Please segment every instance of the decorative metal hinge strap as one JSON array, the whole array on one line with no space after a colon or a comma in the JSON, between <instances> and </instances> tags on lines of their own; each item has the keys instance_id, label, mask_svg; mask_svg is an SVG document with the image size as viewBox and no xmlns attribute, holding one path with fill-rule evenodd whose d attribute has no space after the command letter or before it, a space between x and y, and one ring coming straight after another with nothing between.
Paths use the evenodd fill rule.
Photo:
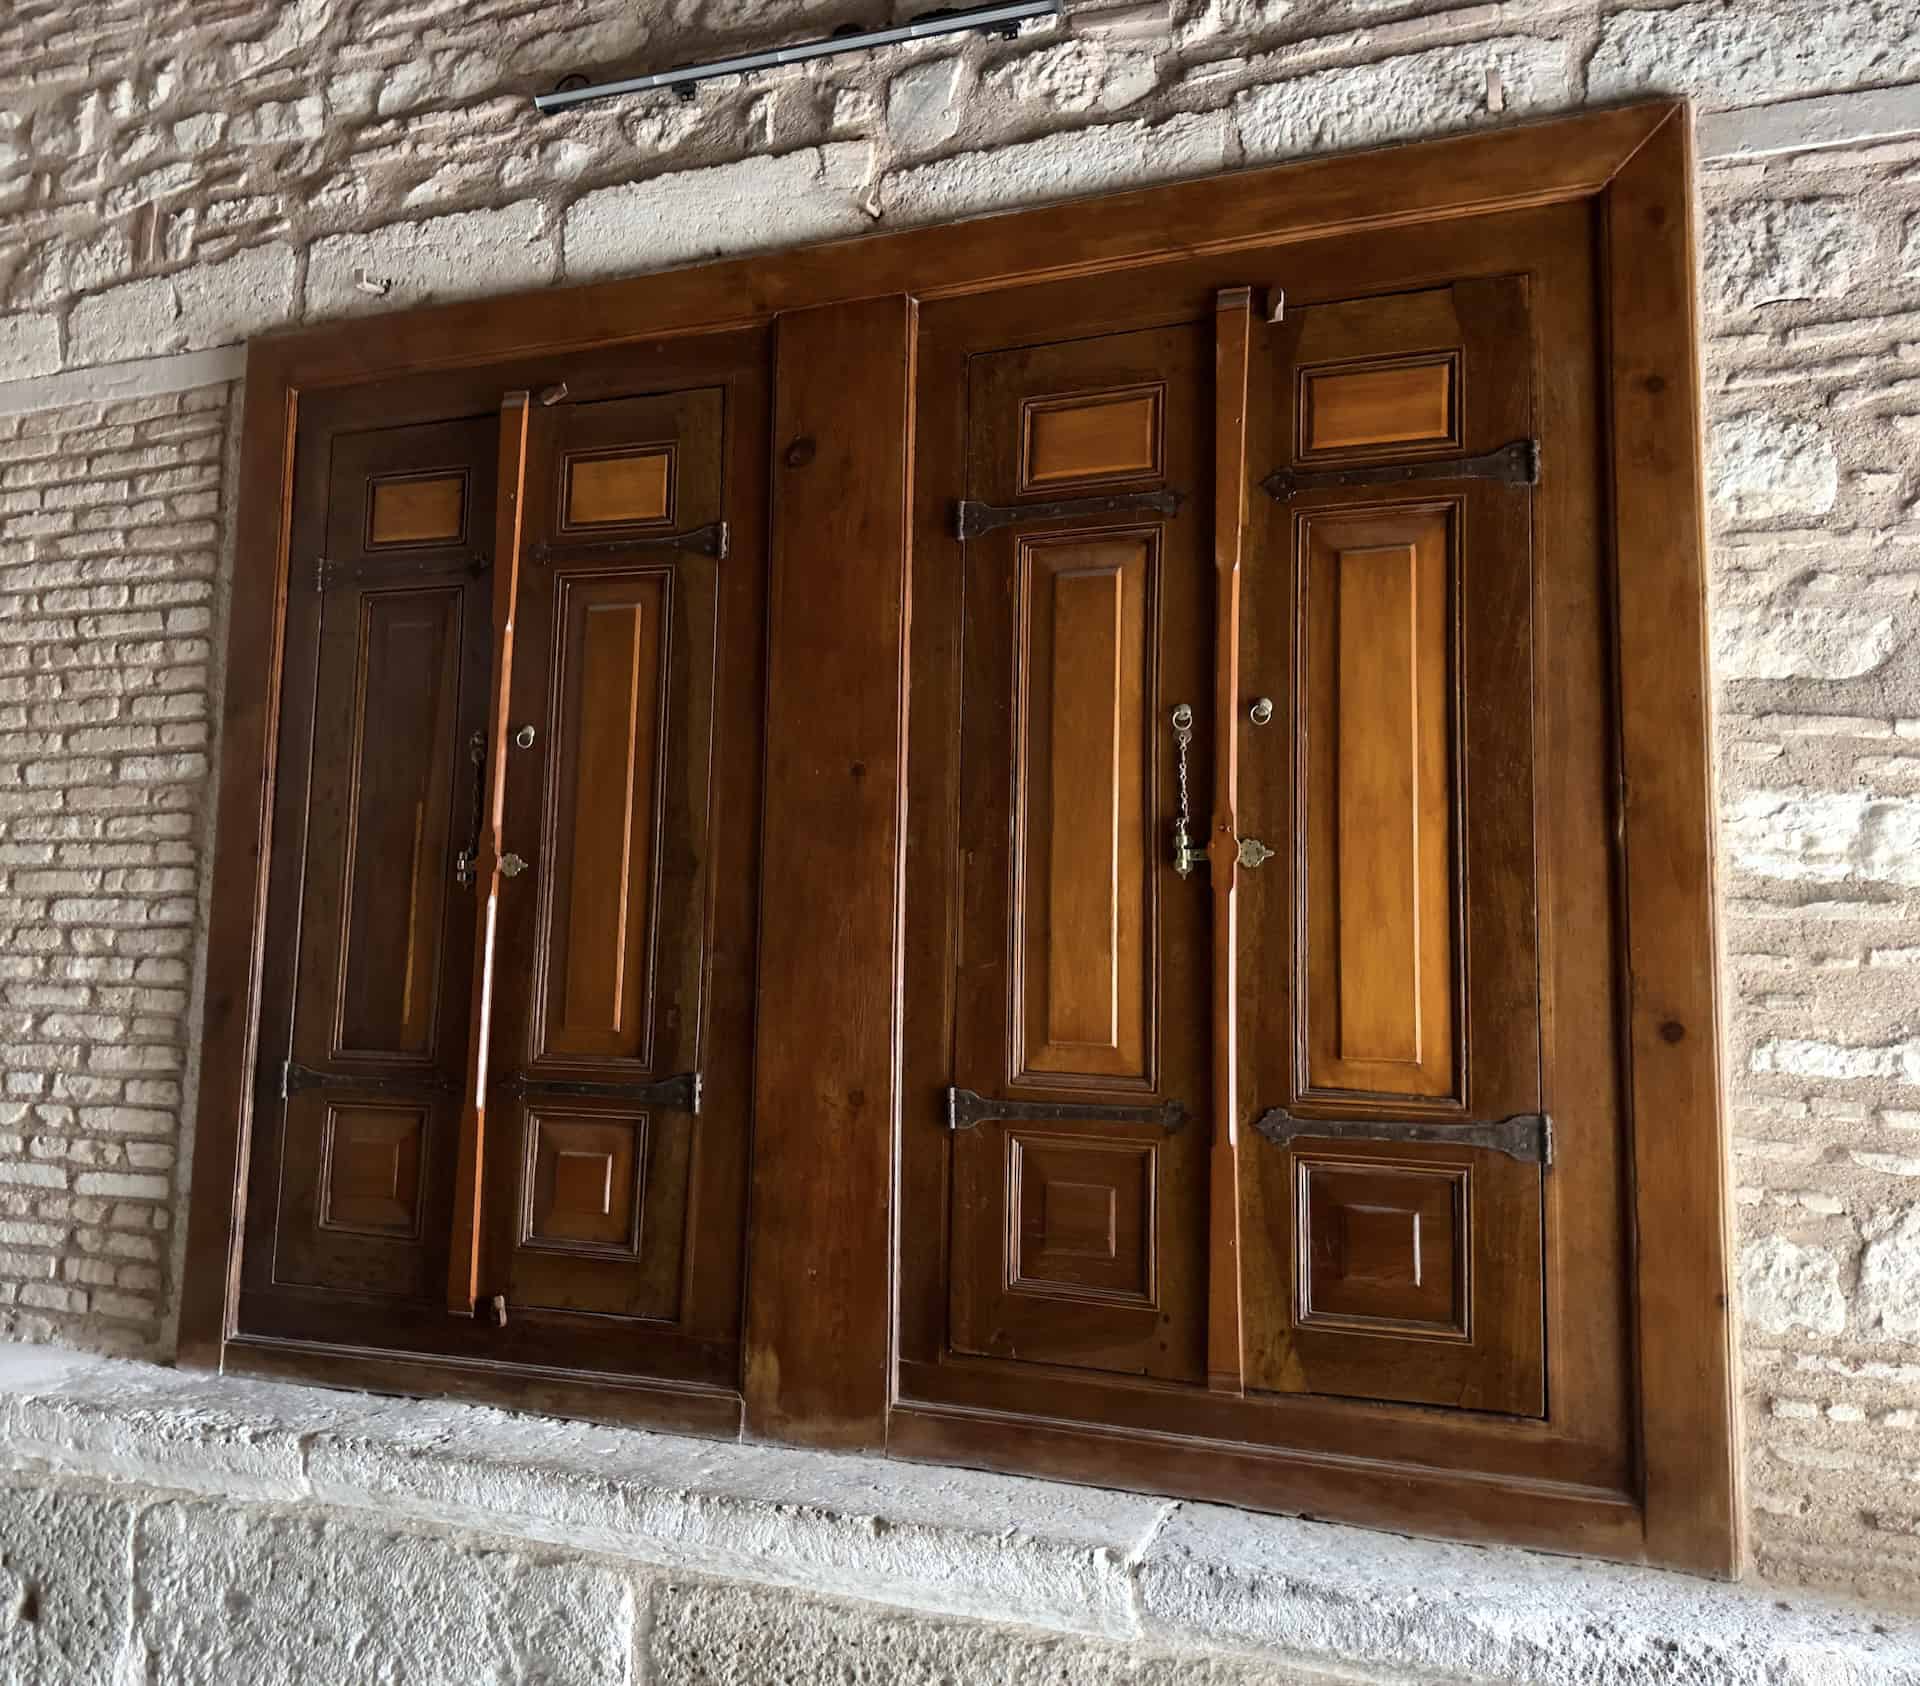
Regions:
<instances>
[{"instance_id":1,"label":"decorative metal hinge strap","mask_svg":"<svg viewBox=\"0 0 1920 1686\"><path fill-rule=\"evenodd\" d=\"M955 528L957 537L964 541L1013 524L1136 513L1155 513L1172 518L1185 500L1184 492L1168 490L1156 492L1141 492L1014 505L992 505L967 499L956 503Z\"/></svg>"},{"instance_id":2,"label":"decorative metal hinge strap","mask_svg":"<svg viewBox=\"0 0 1920 1686\"><path fill-rule=\"evenodd\" d=\"M1172 1099L1158 1105L1118 1105L1106 1104L993 1100L967 1088L949 1087L946 1099L948 1128L955 1131L969 1129L984 1121L1137 1123L1155 1125L1170 1133L1180 1130L1188 1116L1182 1103Z\"/></svg>"},{"instance_id":3,"label":"decorative metal hinge strap","mask_svg":"<svg viewBox=\"0 0 1920 1686\"><path fill-rule=\"evenodd\" d=\"M1482 456L1321 470L1277 469L1260 482L1263 490L1282 503L1301 493L1340 488L1392 485L1416 481L1481 480L1520 486L1537 485L1541 469L1541 449L1538 439L1518 440Z\"/></svg>"},{"instance_id":4,"label":"decorative metal hinge strap","mask_svg":"<svg viewBox=\"0 0 1920 1686\"><path fill-rule=\"evenodd\" d=\"M1299 1137L1365 1142L1402 1142L1486 1148L1523 1162L1551 1166L1553 1153L1552 1122L1547 1114L1523 1114L1496 1121L1443 1122L1439 1121L1307 1118L1273 1107L1254 1119L1254 1129L1271 1141L1283 1145Z\"/></svg>"},{"instance_id":5,"label":"decorative metal hinge strap","mask_svg":"<svg viewBox=\"0 0 1920 1686\"><path fill-rule=\"evenodd\" d=\"M488 557L477 555L465 558L404 563L381 561L345 563L321 556L314 560L313 588L317 592L324 593L344 584L366 581L401 585L411 580L463 573L476 577L485 574L492 565Z\"/></svg>"},{"instance_id":6,"label":"decorative metal hinge strap","mask_svg":"<svg viewBox=\"0 0 1920 1686\"><path fill-rule=\"evenodd\" d=\"M617 558L637 549L671 549L726 560L730 550L730 528L724 520L684 531L661 534L644 534L608 540L544 542L530 547L530 554L535 561Z\"/></svg>"},{"instance_id":7,"label":"decorative metal hinge strap","mask_svg":"<svg viewBox=\"0 0 1920 1686\"><path fill-rule=\"evenodd\" d=\"M518 1071L490 1085L490 1091L525 1098L576 1097L619 1101L697 1116L701 1109L703 1083L700 1072L691 1072L642 1083L620 1083L532 1079Z\"/></svg>"},{"instance_id":8,"label":"decorative metal hinge strap","mask_svg":"<svg viewBox=\"0 0 1920 1686\"><path fill-rule=\"evenodd\" d=\"M357 1074L324 1073L289 1059L283 1062L280 1073L279 1094L283 1101L295 1093L310 1089L345 1090L359 1093L419 1095L424 1094L455 1094L459 1086L444 1073L430 1072L416 1075L365 1076Z\"/></svg>"}]
</instances>

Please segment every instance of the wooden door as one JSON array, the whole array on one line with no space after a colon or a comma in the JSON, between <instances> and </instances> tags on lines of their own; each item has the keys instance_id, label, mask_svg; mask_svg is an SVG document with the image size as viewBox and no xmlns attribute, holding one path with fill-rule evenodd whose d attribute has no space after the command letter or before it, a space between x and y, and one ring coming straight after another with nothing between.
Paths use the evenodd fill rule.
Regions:
<instances>
[{"instance_id":1,"label":"wooden door","mask_svg":"<svg viewBox=\"0 0 1920 1686\"><path fill-rule=\"evenodd\" d=\"M1269 869L1246 880L1242 916L1250 1133L1243 1143L1247 1386L1540 1415L1544 1412L1542 1173L1550 1149L1542 1102L1534 803L1532 578L1533 360L1524 280L1496 280L1296 310L1269 333L1254 380L1270 420L1248 609L1242 707L1268 695L1272 723L1242 730L1243 825L1285 845Z\"/></svg>"},{"instance_id":2,"label":"wooden door","mask_svg":"<svg viewBox=\"0 0 1920 1686\"><path fill-rule=\"evenodd\" d=\"M487 567L494 503L494 423L484 418L338 435L314 502L303 508L306 535L321 540L294 575L289 601L285 753L293 773L280 784L272 978L259 1060L257 1198L274 1219L256 1250L252 1280L261 1288L340 1291L392 1301L437 1294L445 1266L453 1156L467 1046L472 927L462 883L483 770L490 631Z\"/></svg>"},{"instance_id":3,"label":"wooden door","mask_svg":"<svg viewBox=\"0 0 1920 1686\"><path fill-rule=\"evenodd\" d=\"M951 1347L965 1353L1189 1380L1204 1376L1206 1173L1210 1120L1207 1044L1207 891L1203 871L1183 882L1170 865L1170 835L1181 787L1170 715L1182 703L1203 716L1209 699L1209 335L1182 326L981 355L970 366L966 501L956 515L966 542L959 812L961 822L956 1037L949 1122L953 1131ZM1209 782L1203 744L1196 742L1187 773L1197 842L1205 833Z\"/></svg>"},{"instance_id":4,"label":"wooden door","mask_svg":"<svg viewBox=\"0 0 1920 1686\"><path fill-rule=\"evenodd\" d=\"M648 1370L721 1383L737 1379L732 1345L712 1338L737 1327L742 1167L751 1048L733 1012L711 1026L707 995L715 966L730 1001L751 986L750 936L730 913L723 952L716 952L716 861L751 881L757 825L759 567L727 555L726 392L715 386L655 396L538 406L531 411L507 739L494 1039L487 1081L487 1254L481 1292L502 1298L516 1339L594 1328L595 1367ZM731 644L722 663L722 601L732 601Z\"/></svg>"}]
</instances>

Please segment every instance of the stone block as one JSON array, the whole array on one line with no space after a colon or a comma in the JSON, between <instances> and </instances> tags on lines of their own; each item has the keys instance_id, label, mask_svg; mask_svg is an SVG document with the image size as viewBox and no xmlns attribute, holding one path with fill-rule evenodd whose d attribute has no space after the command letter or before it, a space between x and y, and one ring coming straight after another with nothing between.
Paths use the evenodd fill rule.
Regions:
<instances>
[{"instance_id":1,"label":"stone block","mask_svg":"<svg viewBox=\"0 0 1920 1686\"><path fill-rule=\"evenodd\" d=\"M1832 511L1838 495L1838 460L1831 435L1822 424L1751 409L1716 423L1711 431L1708 488L1713 506L1736 524L1755 523L1787 516L1809 517Z\"/></svg>"},{"instance_id":2,"label":"stone block","mask_svg":"<svg viewBox=\"0 0 1920 1686\"><path fill-rule=\"evenodd\" d=\"M1487 120L1488 71L1500 74L1505 112L1512 114L1563 108L1573 102L1567 45L1557 41L1527 37L1505 37L1466 45L1435 48L1368 64L1322 69L1269 82L1240 94L1233 103L1239 134L1248 162L1277 160L1315 152L1362 147L1456 131ZM1275 61L1254 61L1255 70Z\"/></svg>"},{"instance_id":3,"label":"stone block","mask_svg":"<svg viewBox=\"0 0 1920 1686\"><path fill-rule=\"evenodd\" d=\"M910 67L893 78L887 90L887 130L895 147L908 153L925 153L942 145L956 135L962 120L960 93L963 80L971 80L971 71L965 60L957 56L928 61Z\"/></svg>"},{"instance_id":4,"label":"stone block","mask_svg":"<svg viewBox=\"0 0 1920 1686\"><path fill-rule=\"evenodd\" d=\"M1155 58L1150 52L1118 50L1099 39L1078 36L1041 47L1009 61L987 77L989 92L1027 108L1036 106L1069 112L1117 112L1151 94L1159 79Z\"/></svg>"},{"instance_id":5,"label":"stone block","mask_svg":"<svg viewBox=\"0 0 1920 1686\"><path fill-rule=\"evenodd\" d=\"M1655 92L1689 93L1718 108L1864 84L1899 82L1920 73L1920 38L1906 0L1831 0L1819 5L1803 0L1691 0L1674 8L1624 10L1602 19L1600 40L1588 63L1588 95L1597 101Z\"/></svg>"},{"instance_id":6,"label":"stone block","mask_svg":"<svg viewBox=\"0 0 1920 1686\"><path fill-rule=\"evenodd\" d=\"M556 279L555 251L540 204L527 201L503 209L463 212L323 238L311 247L304 308L309 320L538 288Z\"/></svg>"},{"instance_id":7,"label":"stone block","mask_svg":"<svg viewBox=\"0 0 1920 1686\"><path fill-rule=\"evenodd\" d=\"M1740 797L1728 810L1724 844L1735 865L1761 876L1795 882L1832 883L1851 880L1920 885L1920 798L1876 795L1864 790L1834 791L1758 790Z\"/></svg>"},{"instance_id":8,"label":"stone block","mask_svg":"<svg viewBox=\"0 0 1920 1686\"><path fill-rule=\"evenodd\" d=\"M638 273L711 258L773 249L867 231L871 223L862 203L870 167L870 148L862 142L842 142L700 170L678 172L588 193L566 211L563 233L567 279Z\"/></svg>"},{"instance_id":9,"label":"stone block","mask_svg":"<svg viewBox=\"0 0 1920 1686\"><path fill-rule=\"evenodd\" d=\"M1884 665L1899 643L1894 616L1874 609L1848 606L1787 608L1777 604L1717 605L1713 618L1713 666L1722 679L1853 679L1872 673Z\"/></svg>"},{"instance_id":10,"label":"stone block","mask_svg":"<svg viewBox=\"0 0 1920 1686\"><path fill-rule=\"evenodd\" d=\"M733 1583L664 1584L655 1590L647 1648L654 1686L865 1686L952 1686L959 1682L993 1682L997 1686L1313 1686L1332 1678L1267 1662L1154 1651L1146 1647L1085 1640L1015 1627L933 1620L907 1611L813 1600Z\"/></svg>"},{"instance_id":11,"label":"stone block","mask_svg":"<svg viewBox=\"0 0 1920 1686\"><path fill-rule=\"evenodd\" d=\"M1746 1322L1769 1335L1786 1335L1799 1328L1823 1335L1840 1335L1846 1325L1846 1303L1840 1287L1840 1261L1827 1249L1803 1246L1779 1236L1762 1236L1744 1245L1740 1255L1741 1312Z\"/></svg>"},{"instance_id":12,"label":"stone block","mask_svg":"<svg viewBox=\"0 0 1920 1686\"><path fill-rule=\"evenodd\" d=\"M101 1686L110 1679L125 1642L131 1597L129 1550L137 1507L94 1486L74 1483L46 1484L0 1480L0 1680L25 1686Z\"/></svg>"},{"instance_id":13,"label":"stone block","mask_svg":"<svg viewBox=\"0 0 1920 1686\"><path fill-rule=\"evenodd\" d=\"M60 356L57 323L52 315L39 313L0 314L0 381L16 381L48 374L59 366Z\"/></svg>"},{"instance_id":14,"label":"stone block","mask_svg":"<svg viewBox=\"0 0 1920 1686\"><path fill-rule=\"evenodd\" d=\"M229 345L293 318L295 255L290 245L276 244L243 251L222 263L198 266L171 276L137 280L79 300L69 320L67 363L79 366Z\"/></svg>"},{"instance_id":15,"label":"stone block","mask_svg":"<svg viewBox=\"0 0 1920 1686\"><path fill-rule=\"evenodd\" d=\"M1230 127L1225 112L1175 116L1157 124L1140 121L1098 126L966 154L886 175L881 187L881 205L885 222L895 227L1050 202L1131 186L1208 174L1226 167Z\"/></svg>"},{"instance_id":16,"label":"stone block","mask_svg":"<svg viewBox=\"0 0 1920 1686\"><path fill-rule=\"evenodd\" d=\"M1862 1321L1871 1336L1884 1341L1920 1342L1920 1204L1878 1215L1865 1225L1859 1289Z\"/></svg>"},{"instance_id":17,"label":"stone block","mask_svg":"<svg viewBox=\"0 0 1920 1686\"><path fill-rule=\"evenodd\" d=\"M1884 89L1868 89L1773 102L1750 109L1707 114L1698 121L1698 146L1702 160L1737 162L1785 154L1903 139L1920 133L1920 84Z\"/></svg>"},{"instance_id":18,"label":"stone block","mask_svg":"<svg viewBox=\"0 0 1920 1686\"><path fill-rule=\"evenodd\" d=\"M597 1564L544 1562L519 1552L392 1529L195 1503L169 1501L141 1514L134 1539L135 1646L148 1678L175 1686L312 1686L318 1682L405 1682L407 1686L624 1686L631 1681L636 1595L626 1578Z\"/></svg>"},{"instance_id":19,"label":"stone block","mask_svg":"<svg viewBox=\"0 0 1920 1686\"><path fill-rule=\"evenodd\" d=\"M1872 252L1871 234L1854 205L1834 198L1796 201L1749 201L1712 208L1706 218L1701 251L1710 307L1722 315L1736 315L1784 301L1838 299L1854 285L1856 258Z\"/></svg>"}]
</instances>

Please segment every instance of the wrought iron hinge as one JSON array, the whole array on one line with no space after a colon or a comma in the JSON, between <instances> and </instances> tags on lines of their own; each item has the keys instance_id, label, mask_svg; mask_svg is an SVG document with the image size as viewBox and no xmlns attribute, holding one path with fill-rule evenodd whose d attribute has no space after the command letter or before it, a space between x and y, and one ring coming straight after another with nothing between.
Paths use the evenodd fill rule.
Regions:
<instances>
[{"instance_id":1,"label":"wrought iron hinge","mask_svg":"<svg viewBox=\"0 0 1920 1686\"><path fill-rule=\"evenodd\" d=\"M320 555L314 561L313 590L324 593L344 584L364 580L401 584L413 579L462 573L477 577L487 572L491 565L490 557L476 555L451 561L377 562L344 563Z\"/></svg>"},{"instance_id":2,"label":"wrought iron hinge","mask_svg":"<svg viewBox=\"0 0 1920 1686\"><path fill-rule=\"evenodd\" d=\"M287 1100L292 1094L311 1089L342 1090L358 1093L419 1095L450 1095L458 1092L457 1084L443 1073L431 1072L416 1075L364 1076L357 1074L324 1073L290 1059L281 1062L278 1097Z\"/></svg>"},{"instance_id":3,"label":"wrought iron hinge","mask_svg":"<svg viewBox=\"0 0 1920 1686\"><path fill-rule=\"evenodd\" d=\"M637 549L670 549L726 560L730 550L730 530L727 522L719 521L686 531L636 536L598 541L566 541L544 542L530 547L529 555L537 561L608 558L617 558Z\"/></svg>"},{"instance_id":4,"label":"wrought iron hinge","mask_svg":"<svg viewBox=\"0 0 1920 1686\"><path fill-rule=\"evenodd\" d=\"M1340 488L1403 484L1415 481L1479 480L1518 486L1538 485L1541 469L1541 448L1538 439L1519 440L1481 456L1320 470L1276 469L1260 482L1263 490L1282 503L1301 493Z\"/></svg>"},{"instance_id":5,"label":"wrought iron hinge","mask_svg":"<svg viewBox=\"0 0 1920 1686\"><path fill-rule=\"evenodd\" d=\"M489 1092L527 1098L578 1097L619 1101L697 1116L701 1109L703 1085L701 1073L693 1072L641 1083L617 1083L529 1078L524 1072L517 1072L491 1083Z\"/></svg>"},{"instance_id":6,"label":"wrought iron hinge","mask_svg":"<svg viewBox=\"0 0 1920 1686\"><path fill-rule=\"evenodd\" d=\"M1033 1102L991 1099L967 1088L949 1087L946 1097L947 1126L954 1131L969 1129L984 1121L1137 1123L1155 1125L1171 1133L1180 1130L1188 1116L1182 1103L1173 1099L1157 1105L1115 1105L1104 1103Z\"/></svg>"},{"instance_id":7,"label":"wrought iron hinge","mask_svg":"<svg viewBox=\"0 0 1920 1686\"><path fill-rule=\"evenodd\" d=\"M1299 1137L1366 1142L1401 1142L1482 1148L1499 1152L1521 1162L1550 1166L1553 1161L1553 1123L1547 1114L1522 1114L1495 1121L1445 1121L1305 1118L1282 1108L1271 1108L1254 1119L1254 1129L1269 1140L1283 1145Z\"/></svg>"},{"instance_id":8,"label":"wrought iron hinge","mask_svg":"<svg viewBox=\"0 0 1920 1686\"><path fill-rule=\"evenodd\" d=\"M1155 513L1169 517L1175 516L1185 499L1184 492L1167 490L1155 492L1141 492L1013 505L992 505L973 500L961 500L955 506L955 533L963 542L1009 525L1129 513Z\"/></svg>"}]
</instances>

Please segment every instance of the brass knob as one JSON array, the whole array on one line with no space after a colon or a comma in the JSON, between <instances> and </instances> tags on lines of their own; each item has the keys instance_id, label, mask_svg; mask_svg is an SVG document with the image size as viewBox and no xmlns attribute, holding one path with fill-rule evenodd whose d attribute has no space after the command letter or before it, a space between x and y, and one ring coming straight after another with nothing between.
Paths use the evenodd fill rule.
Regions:
<instances>
[{"instance_id":1,"label":"brass knob","mask_svg":"<svg viewBox=\"0 0 1920 1686\"><path fill-rule=\"evenodd\" d=\"M508 879L516 878L528 869L529 863L516 853L507 853L499 859L499 872Z\"/></svg>"},{"instance_id":2,"label":"brass knob","mask_svg":"<svg viewBox=\"0 0 1920 1686\"><path fill-rule=\"evenodd\" d=\"M1274 705L1271 698L1263 696L1255 700L1249 707L1248 716L1251 723L1256 726L1264 726L1273 719Z\"/></svg>"}]
</instances>

